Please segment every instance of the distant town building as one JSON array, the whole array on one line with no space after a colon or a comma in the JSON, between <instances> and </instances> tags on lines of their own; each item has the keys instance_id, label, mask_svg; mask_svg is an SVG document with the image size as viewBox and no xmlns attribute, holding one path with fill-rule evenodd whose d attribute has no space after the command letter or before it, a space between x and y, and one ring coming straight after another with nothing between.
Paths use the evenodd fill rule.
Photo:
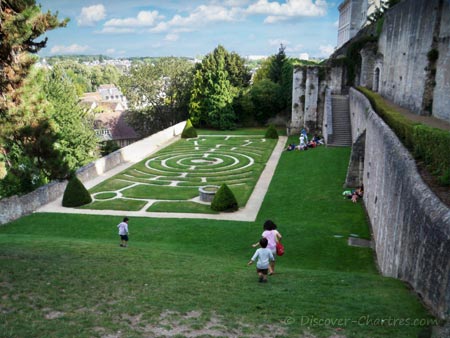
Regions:
<instances>
[{"instance_id":1,"label":"distant town building","mask_svg":"<svg viewBox=\"0 0 450 338\"><path fill-rule=\"evenodd\" d=\"M115 85L111 84L103 84L105 85L100 85L97 90L97 92L101 97L102 101L111 102L111 103L116 102L121 103L126 110L127 108L127 99L122 93Z\"/></svg>"},{"instance_id":2,"label":"distant town building","mask_svg":"<svg viewBox=\"0 0 450 338\"><path fill-rule=\"evenodd\" d=\"M94 130L101 141L106 141L113 140L121 147L127 146L139 139L137 132L127 124L125 117L127 108L127 99L115 85L111 84L99 85L97 92L90 92L83 94L80 100L80 104L90 111L94 113Z\"/></svg>"},{"instance_id":3,"label":"distant town building","mask_svg":"<svg viewBox=\"0 0 450 338\"><path fill-rule=\"evenodd\" d=\"M381 7L381 0L345 0L338 6L339 14L338 36L337 47L338 48L354 37L359 30L369 23L368 17Z\"/></svg>"}]
</instances>

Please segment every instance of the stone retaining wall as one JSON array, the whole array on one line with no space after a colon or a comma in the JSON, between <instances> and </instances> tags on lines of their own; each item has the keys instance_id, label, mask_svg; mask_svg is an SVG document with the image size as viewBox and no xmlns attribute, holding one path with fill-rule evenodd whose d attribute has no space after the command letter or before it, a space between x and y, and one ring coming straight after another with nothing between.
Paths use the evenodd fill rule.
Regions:
<instances>
[{"instance_id":1,"label":"stone retaining wall","mask_svg":"<svg viewBox=\"0 0 450 338\"><path fill-rule=\"evenodd\" d=\"M182 122L118 150L117 151L88 164L77 171L77 177L83 182L89 181L110 170L118 165L129 162L134 163L143 159L163 145L175 136L180 135L186 122ZM0 200L0 225L4 224L29 214L46 204L55 200L63 194L68 181L62 181L60 182L53 182L41 187L30 193L20 197L14 196Z\"/></svg>"},{"instance_id":2,"label":"stone retaining wall","mask_svg":"<svg viewBox=\"0 0 450 338\"><path fill-rule=\"evenodd\" d=\"M439 200L423 181L410 154L391 130L372 109L368 100L359 92L352 88L350 92L350 109L351 113L353 142L355 142L365 130L366 134L363 180L365 188L364 201L372 227L378 264L383 275L400 279L409 283L431 309L435 315L441 318L449 318L450 312L450 209Z\"/></svg>"}]
</instances>

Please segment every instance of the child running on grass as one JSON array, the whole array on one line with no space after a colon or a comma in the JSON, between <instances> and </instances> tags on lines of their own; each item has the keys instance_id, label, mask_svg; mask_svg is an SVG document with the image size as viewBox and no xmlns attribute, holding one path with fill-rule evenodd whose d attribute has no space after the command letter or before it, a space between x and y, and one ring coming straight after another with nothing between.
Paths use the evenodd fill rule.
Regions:
<instances>
[{"instance_id":1,"label":"child running on grass","mask_svg":"<svg viewBox=\"0 0 450 338\"><path fill-rule=\"evenodd\" d=\"M128 243L128 233L129 235L128 227L128 223L129 219L126 217L125 217L122 222L117 225L118 230L119 230L118 234L119 234L121 240L120 247L127 247Z\"/></svg>"},{"instance_id":2,"label":"child running on grass","mask_svg":"<svg viewBox=\"0 0 450 338\"><path fill-rule=\"evenodd\" d=\"M261 248L257 249L250 261L247 263L249 267L253 262L257 260L256 270L259 277L259 282L263 282L263 283L267 282L267 277L269 266L270 261L274 261L274 257L271 250L267 249L268 242L267 238L262 238L259 242Z\"/></svg>"}]
</instances>

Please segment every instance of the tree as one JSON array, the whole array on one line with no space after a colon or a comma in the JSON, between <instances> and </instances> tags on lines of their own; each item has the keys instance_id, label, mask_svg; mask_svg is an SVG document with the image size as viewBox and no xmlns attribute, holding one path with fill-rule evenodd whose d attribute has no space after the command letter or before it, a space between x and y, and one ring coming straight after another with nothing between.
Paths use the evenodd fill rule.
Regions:
<instances>
[{"instance_id":1,"label":"tree","mask_svg":"<svg viewBox=\"0 0 450 338\"><path fill-rule=\"evenodd\" d=\"M191 63L184 59L167 57L159 59L155 64L146 62L134 64L129 73L121 78L122 89L129 101L130 113L127 119L128 123L142 136L146 136L175 124L187 118L188 105L192 84L192 71L193 67Z\"/></svg>"},{"instance_id":2,"label":"tree","mask_svg":"<svg viewBox=\"0 0 450 338\"><path fill-rule=\"evenodd\" d=\"M50 106L47 111L50 120L55 123L58 136L58 148L62 155L62 164L66 165L69 170L62 178L66 178L69 174L78 168L90 162L97 157L97 138L94 131L92 117L78 103L78 98L75 86L62 70L58 69L45 73L45 81L42 86L45 96L48 101ZM50 178L61 178L52 175Z\"/></svg>"},{"instance_id":3,"label":"tree","mask_svg":"<svg viewBox=\"0 0 450 338\"><path fill-rule=\"evenodd\" d=\"M63 27L67 24L68 20L59 21L56 14L46 13L42 13L40 7L36 4L34 0L1 0L0 17L0 69L2 69L0 80L0 91L2 94L0 97L0 123L2 127L0 131L0 141L3 143L5 139L11 138L15 130L25 125L22 116L14 114L20 112L12 108L20 105L20 89L32 66L36 59L31 55L36 53L46 45L47 39L36 41L39 37L47 31L59 27Z\"/></svg>"},{"instance_id":4,"label":"tree","mask_svg":"<svg viewBox=\"0 0 450 338\"><path fill-rule=\"evenodd\" d=\"M260 124L265 124L269 118L274 116L282 109L283 105L283 99L280 85L271 81L272 80L265 79L253 85L249 93L253 105L255 118Z\"/></svg>"},{"instance_id":5,"label":"tree","mask_svg":"<svg viewBox=\"0 0 450 338\"><path fill-rule=\"evenodd\" d=\"M214 51L208 54L197 67L194 77L194 81L189 108L190 117L195 126L205 126L222 129L231 129L235 127L236 117L233 106L233 102L243 87L247 86L250 76L242 58L234 53L230 53L223 47L219 45Z\"/></svg>"},{"instance_id":6,"label":"tree","mask_svg":"<svg viewBox=\"0 0 450 338\"><path fill-rule=\"evenodd\" d=\"M258 83L269 80L273 83L278 85L280 87L272 86L272 88L277 91L273 93L267 93L272 99L272 106L277 111L272 111L270 115L260 113L259 115L275 116L277 114L281 112L285 113L289 113L292 102L292 87L293 65L294 60L286 57L285 48L281 43L278 53L264 60L254 77L254 85L258 85L265 88L266 91L269 85L266 82L263 86ZM275 101L272 98L276 97ZM258 91L262 89L259 87ZM273 104L276 101L275 106Z\"/></svg>"},{"instance_id":7,"label":"tree","mask_svg":"<svg viewBox=\"0 0 450 338\"><path fill-rule=\"evenodd\" d=\"M274 58L274 56L270 56L264 60L263 61L260 66L257 70L253 78L253 83L256 83L264 79L270 79L269 74L270 69Z\"/></svg>"},{"instance_id":8,"label":"tree","mask_svg":"<svg viewBox=\"0 0 450 338\"><path fill-rule=\"evenodd\" d=\"M11 194L26 193L54 179L63 179L68 177L77 169L93 160L96 156L97 139L92 128L93 124L84 111L78 104L78 99L74 87L67 76L59 70L55 69L54 71L34 70L28 77L21 89L21 104L15 108L27 123L15 131L13 139L6 139L4 145L8 167L8 173L3 181L0 181L0 195L5 196Z\"/></svg>"},{"instance_id":9,"label":"tree","mask_svg":"<svg viewBox=\"0 0 450 338\"><path fill-rule=\"evenodd\" d=\"M228 78L232 86L239 88L248 87L251 77L250 71L249 70L245 63L245 60L236 53L235 52L227 53L225 49L221 45L217 48L223 48L225 57L225 68L228 74L229 78Z\"/></svg>"},{"instance_id":10,"label":"tree","mask_svg":"<svg viewBox=\"0 0 450 338\"><path fill-rule=\"evenodd\" d=\"M284 64L286 60L285 48L286 47L281 44L278 52L275 56L271 58L271 62L268 75L270 80L273 82L281 85L282 77L282 69Z\"/></svg>"},{"instance_id":11,"label":"tree","mask_svg":"<svg viewBox=\"0 0 450 338\"><path fill-rule=\"evenodd\" d=\"M47 38L37 41L39 37L47 31L59 27L64 27L69 20L58 21L57 14L48 13L42 13L40 7L32 0L0 0L0 67L1 71L0 78L0 120L0 152L3 158L1 167L6 168L6 173L4 180L21 185L21 180L16 176L7 175L13 169L11 158L16 158L22 164L22 168L14 168L17 172L34 171L32 159L27 159L20 151L18 145L23 135L21 131L30 126L32 121L35 129L41 120L44 124L36 130L46 131L52 126L41 119L42 110L39 106L42 97L30 96L30 101L38 105L22 106L23 84L35 60L34 54L46 46ZM40 179L34 175L29 175L35 183ZM27 146L33 139L27 139ZM2 191L1 195L6 196Z\"/></svg>"}]
</instances>

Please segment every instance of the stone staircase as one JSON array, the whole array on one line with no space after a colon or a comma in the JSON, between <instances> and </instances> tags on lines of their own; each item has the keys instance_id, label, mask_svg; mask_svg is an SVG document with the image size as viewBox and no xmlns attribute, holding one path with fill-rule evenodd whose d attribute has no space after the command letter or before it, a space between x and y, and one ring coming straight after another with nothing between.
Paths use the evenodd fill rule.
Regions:
<instances>
[{"instance_id":1,"label":"stone staircase","mask_svg":"<svg viewBox=\"0 0 450 338\"><path fill-rule=\"evenodd\" d=\"M331 137L329 138L328 143L329 146L351 146L352 144L351 127L349 105L349 100L348 96L338 95L332 95L332 127L333 133Z\"/></svg>"}]
</instances>

